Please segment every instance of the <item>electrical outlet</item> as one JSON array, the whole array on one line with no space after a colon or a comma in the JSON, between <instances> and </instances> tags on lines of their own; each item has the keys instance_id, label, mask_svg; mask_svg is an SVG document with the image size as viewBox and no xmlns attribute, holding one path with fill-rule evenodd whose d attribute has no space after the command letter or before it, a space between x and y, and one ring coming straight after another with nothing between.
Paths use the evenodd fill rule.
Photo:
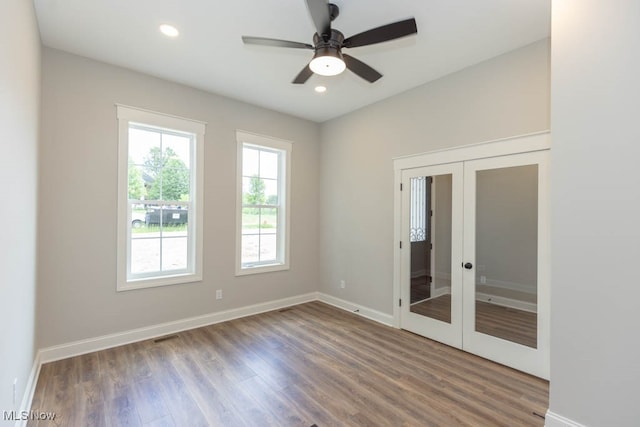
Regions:
<instances>
[{"instance_id":1,"label":"electrical outlet","mask_svg":"<svg viewBox=\"0 0 640 427\"><path fill-rule=\"evenodd\" d=\"M486 284L486 276L482 275L480 277L480 283L482 284Z\"/></svg>"},{"instance_id":2,"label":"electrical outlet","mask_svg":"<svg viewBox=\"0 0 640 427\"><path fill-rule=\"evenodd\" d=\"M346 287L346 282L345 280L341 280L340 283L340 287L341 289L345 289Z\"/></svg>"},{"instance_id":3,"label":"electrical outlet","mask_svg":"<svg viewBox=\"0 0 640 427\"><path fill-rule=\"evenodd\" d=\"M222 290L218 289L220 290L216 290L216 299L218 300L222 299Z\"/></svg>"}]
</instances>

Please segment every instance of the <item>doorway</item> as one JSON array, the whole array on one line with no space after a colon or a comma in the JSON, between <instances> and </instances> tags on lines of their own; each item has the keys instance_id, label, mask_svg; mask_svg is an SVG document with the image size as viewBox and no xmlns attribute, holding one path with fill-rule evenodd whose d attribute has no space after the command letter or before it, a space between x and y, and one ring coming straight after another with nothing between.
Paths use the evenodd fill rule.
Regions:
<instances>
[{"instance_id":1,"label":"doorway","mask_svg":"<svg viewBox=\"0 0 640 427\"><path fill-rule=\"evenodd\" d=\"M548 133L544 133L395 160L396 178L399 182L396 198L396 233L400 242L396 251L396 290L399 304L394 312L399 327L543 378L548 378L549 327L548 234Z\"/></svg>"}]
</instances>

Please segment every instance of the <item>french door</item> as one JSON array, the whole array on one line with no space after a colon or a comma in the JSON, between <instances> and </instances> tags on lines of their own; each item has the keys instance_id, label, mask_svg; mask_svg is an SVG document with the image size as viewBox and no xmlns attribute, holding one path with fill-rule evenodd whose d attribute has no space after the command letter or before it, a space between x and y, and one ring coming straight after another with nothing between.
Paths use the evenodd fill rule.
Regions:
<instances>
[{"instance_id":1,"label":"french door","mask_svg":"<svg viewBox=\"0 0 640 427\"><path fill-rule=\"evenodd\" d=\"M400 293L399 315L400 327L427 337L543 378L549 375L549 339L548 208L547 204L548 150L537 151L400 169L400 228L399 271Z\"/></svg>"}]
</instances>

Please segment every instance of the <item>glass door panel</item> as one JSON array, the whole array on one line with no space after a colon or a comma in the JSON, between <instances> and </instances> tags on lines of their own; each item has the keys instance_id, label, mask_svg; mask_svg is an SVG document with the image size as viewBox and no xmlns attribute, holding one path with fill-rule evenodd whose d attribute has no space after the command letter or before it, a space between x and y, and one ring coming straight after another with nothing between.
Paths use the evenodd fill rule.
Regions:
<instances>
[{"instance_id":1,"label":"glass door panel","mask_svg":"<svg viewBox=\"0 0 640 427\"><path fill-rule=\"evenodd\" d=\"M462 163L414 169L403 172L402 182L405 189L402 193L403 215L403 251L402 301L401 314L404 328L447 344L460 347L462 343L461 338L461 275L460 268L453 268L453 264L459 266L462 247L462 215L461 211L462 193Z\"/></svg>"},{"instance_id":2,"label":"glass door panel","mask_svg":"<svg viewBox=\"0 0 640 427\"><path fill-rule=\"evenodd\" d=\"M537 348L537 279L538 261L537 257L538 213L538 164L518 166L476 171L476 202L475 225L476 247L475 292L476 296L475 331L534 348Z\"/></svg>"},{"instance_id":3,"label":"glass door panel","mask_svg":"<svg viewBox=\"0 0 640 427\"><path fill-rule=\"evenodd\" d=\"M410 239L411 261L410 312L451 324L451 208L452 174L432 176L423 176L411 178L411 212L411 221Z\"/></svg>"}]
</instances>

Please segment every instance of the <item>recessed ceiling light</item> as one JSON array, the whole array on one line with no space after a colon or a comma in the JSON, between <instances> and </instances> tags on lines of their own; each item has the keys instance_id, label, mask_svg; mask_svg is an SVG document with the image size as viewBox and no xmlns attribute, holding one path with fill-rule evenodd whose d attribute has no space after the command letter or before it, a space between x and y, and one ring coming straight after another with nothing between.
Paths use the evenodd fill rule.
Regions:
<instances>
[{"instance_id":1,"label":"recessed ceiling light","mask_svg":"<svg viewBox=\"0 0 640 427\"><path fill-rule=\"evenodd\" d=\"M316 86L314 90L318 93L323 93L327 91L327 88L324 86Z\"/></svg>"},{"instance_id":2,"label":"recessed ceiling light","mask_svg":"<svg viewBox=\"0 0 640 427\"><path fill-rule=\"evenodd\" d=\"M176 27L173 26L168 24L161 24L159 28L161 32L165 35L169 37L176 37L180 34Z\"/></svg>"}]
</instances>

